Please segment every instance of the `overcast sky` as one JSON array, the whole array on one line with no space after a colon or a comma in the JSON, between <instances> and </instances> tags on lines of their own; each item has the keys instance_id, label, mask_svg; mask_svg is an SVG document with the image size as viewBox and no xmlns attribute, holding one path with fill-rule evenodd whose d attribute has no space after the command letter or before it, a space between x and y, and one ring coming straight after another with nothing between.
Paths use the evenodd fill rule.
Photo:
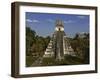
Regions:
<instances>
[{"instance_id":1,"label":"overcast sky","mask_svg":"<svg viewBox=\"0 0 100 80\"><path fill-rule=\"evenodd\" d=\"M58 14L44 13L40 13L26 12L25 17L26 15L26 26L32 28L30 29L35 30L38 35L42 36L46 36L50 35L54 32L55 26L55 21L58 19L62 20L64 24L64 30L67 36L71 36L71 37L75 35L76 33L83 32L89 32L89 15L81 15L67 14Z\"/></svg>"}]
</instances>

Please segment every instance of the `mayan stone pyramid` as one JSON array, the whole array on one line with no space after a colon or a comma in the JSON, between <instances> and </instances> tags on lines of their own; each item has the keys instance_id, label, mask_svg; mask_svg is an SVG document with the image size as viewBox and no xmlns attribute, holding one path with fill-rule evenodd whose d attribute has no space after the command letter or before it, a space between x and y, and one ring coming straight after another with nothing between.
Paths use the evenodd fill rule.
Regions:
<instances>
[{"instance_id":1,"label":"mayan stone pyramid","mask_svg":"<svg viewBox=\"0 0 100 80\"><path fill-rule=\"evenodd\" d=\"M62 21L60 20L56 20L55 26L55 30L48 45L45 51L45 53L43 57L55 57L56 60L60 60L64 59L64 56L69 55L74 56L75 54L75 53L70 44L70 42L66 35L64 31L64 26Z\"/></svg>"}]
</instances>

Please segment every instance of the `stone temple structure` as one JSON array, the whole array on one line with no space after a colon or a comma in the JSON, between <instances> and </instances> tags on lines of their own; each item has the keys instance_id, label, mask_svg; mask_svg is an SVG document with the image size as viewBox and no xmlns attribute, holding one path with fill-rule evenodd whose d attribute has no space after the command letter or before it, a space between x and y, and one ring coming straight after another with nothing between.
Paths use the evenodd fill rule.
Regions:
<instances>
[{"instance_id":1,"label":"stone temple structure","mask_svg":"<svg viewBox=\"0 0 100 80\"><path fill-rule=\"evenodd\" d=\"M56 60L60 60L64 59L64 56L67 55L75 56L75 53L70 44L69 40L66 35L64 31L64 26L62 21L61 20L57 20L56 19L55 30L49 43L45 51L45 53L43 57L55 57Z\"/></svg>"}]
</instances>

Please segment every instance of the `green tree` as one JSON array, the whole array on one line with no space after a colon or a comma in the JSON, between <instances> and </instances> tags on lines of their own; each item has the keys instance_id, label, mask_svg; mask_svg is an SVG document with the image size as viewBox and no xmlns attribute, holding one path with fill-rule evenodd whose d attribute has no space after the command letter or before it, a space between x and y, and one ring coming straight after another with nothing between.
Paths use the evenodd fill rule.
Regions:
<instances>
[{"instance_id":1,"label":"green tree","mask_svg":"<svg viewBox=\"0 0 100 80\"><path fill-rule=\"evenodd\" d=\"M36 33L33 29L32 31L29 27L26 27L26 55L31 55L31 47L33 43L34 41L35 43L35 37Z\"/></svg>"},{"instance_id":2,"label":"green tree","mask_svg":"<svg viewBox=\"0 0 100 80\"><path fill-rule=\"evenodd\" d=\"M89 56L89 33L84 33L83 36L84 37L82 37L77 34L75 36L71 41L71 45L74 50L76 53L77 57L78 57L84 60L86 64L86 57L87 59L87 63L89 59L88 60Z\"/></svg>"}]
</instances>

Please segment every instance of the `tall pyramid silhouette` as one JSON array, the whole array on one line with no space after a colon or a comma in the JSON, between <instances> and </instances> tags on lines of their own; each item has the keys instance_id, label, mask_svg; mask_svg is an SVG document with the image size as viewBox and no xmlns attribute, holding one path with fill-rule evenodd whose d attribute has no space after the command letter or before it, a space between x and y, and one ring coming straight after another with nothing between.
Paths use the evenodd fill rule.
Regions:
<instances>
[{"instance_id":1,"label":"tall pyramid silhouette","mask_svg":"<svg viewBox=\"0 0 100 80\"><path fill-rule=\"evenodd\" d=\"M57 60L61 60L65 58L63 57L67 55L75 56L75 53L70 44L69 40L66 35L64 31L64 26L62 21L60 20L56 20L55 26L55 30L49 43L45 51L45 53L43 57L53 57Z\"/></svg>"}]
</instances>

